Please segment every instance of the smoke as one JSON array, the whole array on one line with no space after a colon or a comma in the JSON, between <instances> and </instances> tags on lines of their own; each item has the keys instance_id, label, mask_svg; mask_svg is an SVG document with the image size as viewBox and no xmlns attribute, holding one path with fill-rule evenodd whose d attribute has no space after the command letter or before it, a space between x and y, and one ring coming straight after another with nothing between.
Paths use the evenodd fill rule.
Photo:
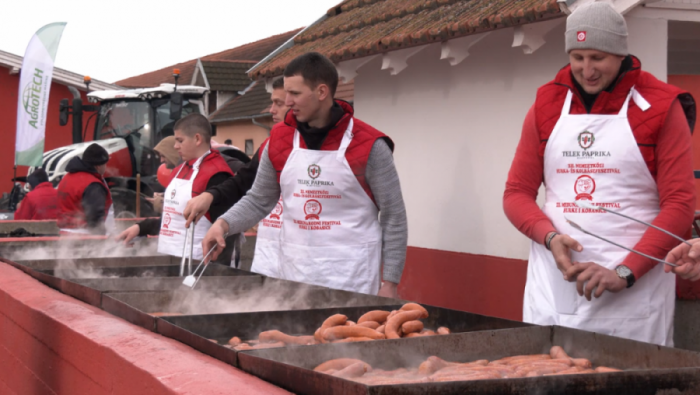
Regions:
<instances>
[{"instance_id":1,"label":"smoke","mask_svg":"<svg viewBox=\"0 0 700 395\"><path fill-rule=\"evenodd\" d=\"M136 242L134 246L128 247L111 239L88 239L82 240L76 239L62 238L58 240L40 241L19 241L0 246L0 256L15 261L53 260L58 259L74 259L120 257L149 256L157 254L157 239L143 239Z\"/></svg>"}]
</instances>

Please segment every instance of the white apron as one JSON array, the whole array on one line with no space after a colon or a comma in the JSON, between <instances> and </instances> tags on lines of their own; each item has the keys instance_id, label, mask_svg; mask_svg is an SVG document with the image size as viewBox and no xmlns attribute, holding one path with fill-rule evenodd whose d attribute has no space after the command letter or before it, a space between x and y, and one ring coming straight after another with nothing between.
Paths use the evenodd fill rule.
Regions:
<instances>
[{"instance_id":1,"label":"white apron","mask_svg":"<svg viewBox=\"0 0 700 395\"><path fill-rule=\"evenodd\" d=\"M382 231L378 221L378 209L358 182L345 157L345 152L353 137L351 119L338 151L307 150L299 148L300 134L295 132L293 149L281 174L280 181L284 212L284 220L282 225L279 272L282 279L368 294L378 294L380 278Z\"/></svg>"},{"instance_id":2,"label":"white apron","mask_svg":"<svg viewBox=\"0 0 700 395\"><path fill-rule=\"evenodd\" d=\"M186 220L183 214L187 203L192 197L192 185L198 174L200 166L203 160L211 152L208 151L193 164L193 172L189 180L178 179L179 172L186 166L183 165L168 186L164 194L163 209L163 214L158 242L158 252L173 256L182 257L183 249L185 244L186 228L185 229ZM201 260L203 256L202 251L202 240L211 226L211 222L203 215L195 226L193 255L193 259Z\"/></svg>"},{"instance_id":3,"label":"white apron","mask_svg":"<svg viewBox=\"0 0 700 395\"><path fill-rule=\"evenodd\" d=\"M273 211L258 224L255 251L253 262L250 271L270 277L280 278L279 266L280 235L284 213L283 201L281 197Z\"/></svg>"},{"instance_id":4,"label":"white apron","mask_svg":"<svg viewBox=\"0 0 700 395\"><path fill-rule=\"evenodd\" d=\"M627 113L630 97L643 110L649 109L649 105L633 87L618 115L570 115L572 92L568 93L560 118L547 143L544 159L545 201L543 211L552 221L558 232L570 235L584 247L581 253L572 252L572 262L594 262L613 270L627 257L627 251L577 231L565 222L565 217L577 223L585 229L630 248L635 246L647 228L643 225L604 211L577 208L575 200L585 200L595 205L602 205L641 220L652 222L659 212L659 199L657 187L642 157L627 119ZM532 241L524 299L523 318L525 322L544 325L559 325L662 345L672 346L675 296L675 275L664 274L662 265L657 265L631 287L616 294L605 291L601 298L589 301L577 294L576 284L565 281L550 252L541 244Z\"/></svg>"}]
</instances>

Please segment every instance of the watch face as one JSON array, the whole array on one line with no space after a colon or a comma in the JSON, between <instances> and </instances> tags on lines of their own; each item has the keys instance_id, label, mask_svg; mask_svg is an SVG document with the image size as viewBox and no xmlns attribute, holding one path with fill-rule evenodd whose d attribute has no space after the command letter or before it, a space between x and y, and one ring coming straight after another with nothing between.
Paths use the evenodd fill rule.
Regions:
<instances>
[{"instance_id":1,"label":"watch face","mask_svg":"<svg viewBox=\"0 0 700 395\"><path fill-rule=\"evenodd\" d=\"M619 277L624 278L625 278L631 275L632 273L631 269L627 268L629 267L623 266L621 265L616 268L616 271Z\"/></svg>"}]
</instances>

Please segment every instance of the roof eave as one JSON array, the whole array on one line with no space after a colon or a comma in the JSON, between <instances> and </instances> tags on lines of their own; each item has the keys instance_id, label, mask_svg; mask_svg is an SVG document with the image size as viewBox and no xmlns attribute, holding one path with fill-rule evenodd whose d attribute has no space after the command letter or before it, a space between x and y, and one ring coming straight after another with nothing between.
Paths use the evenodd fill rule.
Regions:
<instances>
[{"instance_id":1,"label":"roof eave","mask_svg":"<svg viewBox=\"0 0 700 395\"><path fill-rule=\"evenodd\" d=\"M254 119L267 117L271 117L271 113L261 113L263 114L258 114L250 116L245 116L228 118L218 119L211 119L210 122L213 123L231 122L235 121L246 120L250 120Z\"/></svg>"}]
</instances>

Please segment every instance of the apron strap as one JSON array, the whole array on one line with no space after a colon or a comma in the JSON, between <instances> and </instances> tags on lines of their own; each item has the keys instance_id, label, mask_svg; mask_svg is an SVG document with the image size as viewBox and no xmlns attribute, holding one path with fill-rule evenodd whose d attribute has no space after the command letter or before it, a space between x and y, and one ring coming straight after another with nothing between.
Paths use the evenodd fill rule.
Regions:
<instances>
[{"instance_id":1,"label":"apron strap","mask_svg":"<svg viewBox=\"0 0 700 395\"><path fill-rule=\"evenodd\" d=\"M633 87L630 91L618 115L618 116L627 117L627 115L629 104L630 101L636 91Z\"/></svg>"},{"instance_id":2,"label":"apron strap","mask_svg":"<svg viewBox=\"0 0 700 395\"><path fill-rule=\"evenodd\" d=\"M354 124L354 120L351 116L348 126L345 132L339 148L337 154L336 159L342 162L344 160L346 151L352 140L354 136L352 132Z\"/></svg>"},{"instance_id":3,"label":"apron strap","mask_svg":"<svg viewBox=\"0 0 700 395\"><path fill-rule=\"evenodd\" d=\"M632 98L637 106L643 111L643 112L648 110L651 106L649 102L633 87L631 90L632 92Z\"/></svg>"},{"instance_id":4,"label":"apron strap","mask_svg":"<svg viewBox=\"0 0 700 395\"><path fill-rule=\"evenodd\" d=\"M572 90L568 90L566 98L564 104L562 108L561 116L566 116L570 114L571 104L573 96Z\"/></svg>"},{"instance_id":5,"label":"apron strap","mask_svg":"<svg viewBox=\"0 0 700 395\"><path fill-rule=\"evenodd\" d=\"M295 132L293 140L293 149L299 149L300 145L300 134L298 130L295 130Z\"/></svg>"}]
</instances>

